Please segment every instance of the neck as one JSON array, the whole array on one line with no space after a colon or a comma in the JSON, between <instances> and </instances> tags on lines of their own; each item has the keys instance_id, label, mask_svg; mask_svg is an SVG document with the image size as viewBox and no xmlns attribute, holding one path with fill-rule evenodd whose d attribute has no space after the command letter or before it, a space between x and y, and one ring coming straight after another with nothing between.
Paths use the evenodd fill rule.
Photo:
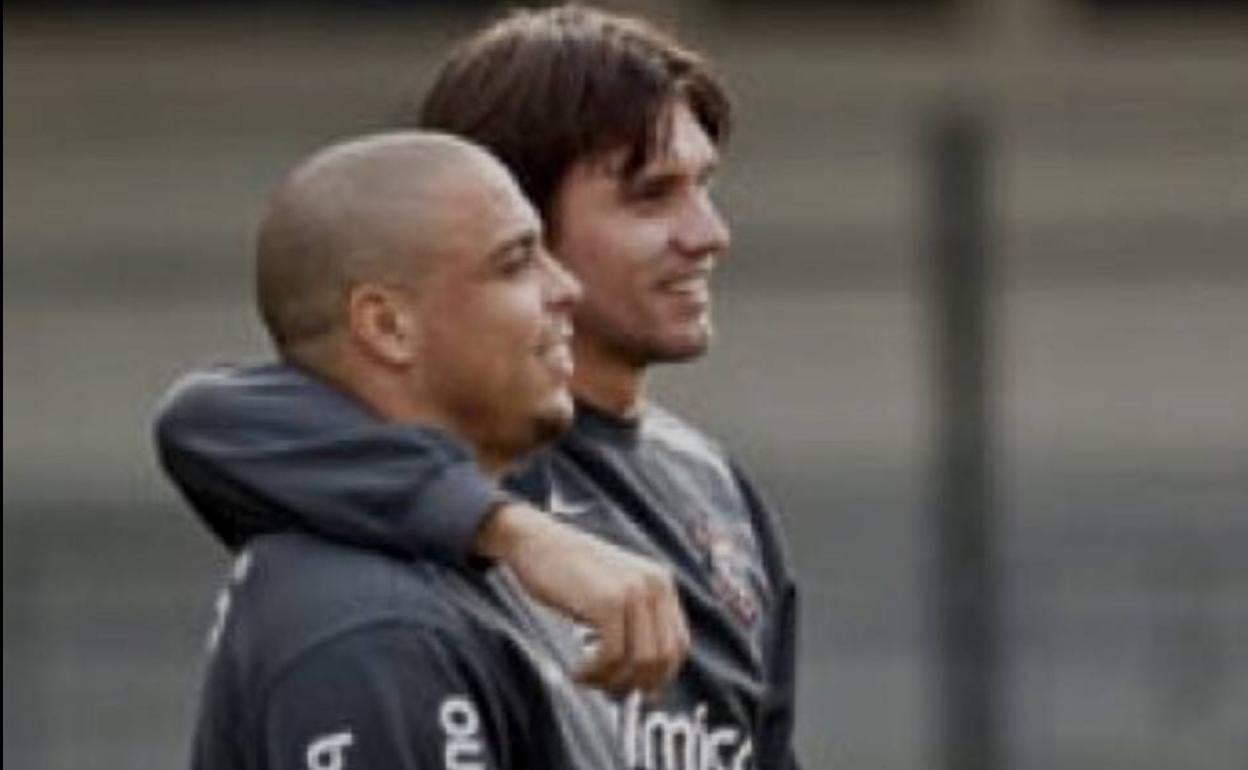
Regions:
<instances>
[{"instance_id":1,"label":"neck","mask_svg":"<svg viewBox=\"0 0 1248 770\"><path fill-rule=\"evenodd\" d=\"M387 370L365 366L341 366L329 367L318 373L337 387L352 396L377 418L385 422L409 425L417 425L440 430L468 443L483 473L497 482L515 459L491 452L464 434L446 414L413 395L406 379Z\"/></svg>"},{"instance_id":2,"label":"neck","mask_svg":"<svg viewBox=\"0 0 1248 770\"><path fill-rule=\"evenodd\" d=\"M498 482L513 464L514 458L501 456L490 453L479 447L473 447L478 466L482 473L493 481Z\"/></svg>"},{"instance_id":3,"label":"neck","mask_svg":"<svg viewBox=\"0 0 1248 770\"><path fill-rule=\"evenodd\" d=\"M576 398L598 409L622 418L631 419L639 416L645 401L646 391L645 367L629 362L625 358L606 349L587 338L577 335L573 339L575 366L571 387Z\"/></svg>"}]
</instances>

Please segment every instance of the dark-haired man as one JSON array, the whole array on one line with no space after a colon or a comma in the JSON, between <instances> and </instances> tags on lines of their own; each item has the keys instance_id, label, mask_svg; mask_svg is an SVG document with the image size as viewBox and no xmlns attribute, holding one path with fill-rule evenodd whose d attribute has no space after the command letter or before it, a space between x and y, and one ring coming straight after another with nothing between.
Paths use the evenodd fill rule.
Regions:
<instances>
[{"instance_id":1,"label":"dark-haired man","mask_svg":"<svg viewBox=\"0 0 1248 770\"><path fill-rule=\"evenodd\" d=\"M281 356L302 368L333 411L460 437L471 447L482 474L495 478L526 453L561 433L572 423L570 313L580 296L579 285L543 248L540 220L504 168L484 151L449 136L404 131L335 144L299 166L274 195L258 237L257 262L265 323ZM339 544L301 532L257 536L237 559L219 606L194 745L193 766L199 770L254 768L565 768L569 770L623 767L607 704L565 677L574 648L562 644L544 616L501 570L456 569Z\"/></svg>"},{"instance_id":2,"label":"dark-haired man","mask_svg":"<svg viewBox=\"0 0 1248 770\"><path fill-rule=\"evenodd\" d=\"M592 626L607 653L585 680L618 693L616 718L628 764L641 768L792 767L796 592L775 517L716 443L646 398L646 372L651 365L697 358L711 342L709 278L730 237L708 189L730 122L730 102L705 61L642 22L577 6L513 14L455 48L413 121L470 138L498 155L546 220L550 250L583 284L585 296L574 317L576 419L571 431L509 483L512 490L550 509L556 518L661 563L674 572L693 637L688 660L667 686L663 656L679 645L640 601ZM444 450L412 445L365 421L329 425L321 418L321 395L295 368L232 369L192 378L161 424L170 469L200 500L200 511L222 531L275 525L278 518L361 542L406 541L416 550L491 554L494 530L509 530L504 542L524 542L527 537L499 524L513 507L496 505L482 514L480 526L457 552L413 517L377 515L376 509L402 511L411 499L459 499L472 484L460 478ZM577 617L577 585L534 582L524 584L542 598ZM548 555L536 573L577 559L568 552ZM314 471L334 474L313 482L317 496L299 484ZM535 567L512 551L508 561L520 574ZM646 700L629 688L650 683L655 694ZM245 425L235 434L219 425Z\"/></svg>"}]
</instances>

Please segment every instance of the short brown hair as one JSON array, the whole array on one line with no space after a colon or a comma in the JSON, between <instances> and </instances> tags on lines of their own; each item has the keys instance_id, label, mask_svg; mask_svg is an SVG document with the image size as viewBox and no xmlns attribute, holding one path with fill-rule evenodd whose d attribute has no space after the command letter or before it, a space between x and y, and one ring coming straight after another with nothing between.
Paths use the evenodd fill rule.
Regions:
<instances>
[{"instance_id":1,"label":"short brown hair","mask_svg":"<svg viewBox=\"0 0 1248 770\"><path fill-rule=\"evenodd\" d=\"M576 5L564 5L544 10L517 10L454 48L416 114L408 108L402 121L463 136L491 150L512 172L530 200L548 220L552 201L563 179L575 163L626 147L621 173L627 178L638 172L664 144L672 100L683 99L714 143L721 145L730 132L731 105L725 89L707 61L646 22Z\"/></svg>"}]
</instances>

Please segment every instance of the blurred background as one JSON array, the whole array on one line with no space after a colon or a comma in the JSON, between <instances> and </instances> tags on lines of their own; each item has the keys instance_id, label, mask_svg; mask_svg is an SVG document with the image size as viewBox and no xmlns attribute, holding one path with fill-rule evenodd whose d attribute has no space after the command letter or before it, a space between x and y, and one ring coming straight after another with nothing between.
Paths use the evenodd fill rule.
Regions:
<instances>
[{"instance_id":1,"label":"blurred background","mask_svg":"<svg viewBox=\"0 0 1248 770\"><path fill-rule=\"evenodd\" d=\"M655 0L607 6L647 14L718 60L738 100L739 120L718 187L737 242L719 277L718 346L705 362L660 372L660 397L724 440L782 507L804 589L799 743L808 768L1244 768L1248 759L1248 9L1244 2L1177 0ZM449 42L498 12L491 2L218 2L5 2L4 27L4 759L7 768L168 768L185 764L205 631L225 557L157 473L148 433L152 406L179 371L208 362L267 355L250 296L250 235L271 184L299 157L333 139L383 126L400 98L422 89ZM937 151L939 126L954 109L971 139ZM958 649L978 683L960 689Z\"/></svg>"}]
</instances>

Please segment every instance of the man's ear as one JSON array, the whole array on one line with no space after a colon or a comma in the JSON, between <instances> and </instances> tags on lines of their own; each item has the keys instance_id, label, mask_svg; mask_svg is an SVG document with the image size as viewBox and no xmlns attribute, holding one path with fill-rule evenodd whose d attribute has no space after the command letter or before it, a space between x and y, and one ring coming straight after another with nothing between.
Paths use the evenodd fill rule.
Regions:
<instances>
[{"instance_id":1,"label":"man's ear","mask_svg":"<svg viewBox=\"0 0 1248 770\"><path fill-rule=\"evenodd\" d=\"M405 366L414 362L419 344L419 329L416 309L411 298L391 287L365 282L353 286L349 292L347 313L350 335L366 353L391 366Z\"/></svg>"}]
</instances>

